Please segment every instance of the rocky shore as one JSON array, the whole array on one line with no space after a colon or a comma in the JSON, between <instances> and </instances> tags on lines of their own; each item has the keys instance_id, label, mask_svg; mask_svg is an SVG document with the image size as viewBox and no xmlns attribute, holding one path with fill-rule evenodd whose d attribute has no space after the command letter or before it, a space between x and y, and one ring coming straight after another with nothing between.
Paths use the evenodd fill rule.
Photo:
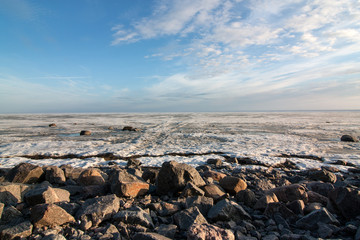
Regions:
<instances>
[{"instance_id":1,"label":"rocky shore","mask_svg":"<svg viewBox=\"0 0 360 240\"><path fill-rule=\"evenodd\" d=\"M122 168L109 161L109 166L87 169L76 168L66 165L60 167L48 166L41 167L25 163L20 164L13 168L0 170L0 239L42 239L46 240L75 239L152 239L156 240L181 239L275 240L320 239L360 239L360 188L359 169L354 167L347 172L341 172L335 167L325 167L321 169L299 170L289 156L283 156L289 158L282 164L265 168L254 169L231 167L247 159L226 158L232 165L224 165L221 159L209 159L205 165L194 168L189 165L173 162L165 162L161 168L142 167L137 159L129 159L126 167ZM336 164L346 165L345 161Z\"/></svg>"}]
</instances>

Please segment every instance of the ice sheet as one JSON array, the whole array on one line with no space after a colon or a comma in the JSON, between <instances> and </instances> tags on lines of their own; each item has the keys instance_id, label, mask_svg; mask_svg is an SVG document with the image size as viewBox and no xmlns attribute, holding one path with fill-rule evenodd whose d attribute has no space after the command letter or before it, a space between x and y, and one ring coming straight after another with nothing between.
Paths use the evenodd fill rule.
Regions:
<instances>
[{"instance_id":1,"label":"ice sheet","mask_svg":"<svg viewBox=\"0 0 360 240\"><path fill-rule=\"evenodd\" d=\"M0 167L11 167L21 162L25 161L41 165L53 165L70 164L74 166L89 167L96 165L107 164L104 158L95 156L104 153L112 153L117 156L124 157L136 156L145 166L159 166L165 161L173 160L190 164L196 166L205 162L209 158L216 158L224 159L223 155L239 157L247 157L270 164L286 161L278 155L285 154L318 156L324 158L325 163L307 159L292 159L300 168L313 168L339 160L347 161L360 166L360 144L340 142L340 137L344 134L360 136L360 112L284 112L282 113L173 113L163 114L159 113L129 114L38 114L16 115L0 115ZM79 155L86 159L55 159L55 157L64 156L69 154ZM27 157L37 155L49 155L51 159L35 160ZM122 131L123 126L132 126L142 130L136 132ZM79 136L80 130L88 130L92 131L92 136ZM204 155L200 154L220 151L224 154ZM184 153L196 153L200 155L185 157ZM58 127L52 128L48 127L49 123L56 123ZM181 153L183 156L175 156L174 153ZM125 163L119 159L120 164ZM113 130L108 129L111 125Z\"/></svg>"}]
</instances>

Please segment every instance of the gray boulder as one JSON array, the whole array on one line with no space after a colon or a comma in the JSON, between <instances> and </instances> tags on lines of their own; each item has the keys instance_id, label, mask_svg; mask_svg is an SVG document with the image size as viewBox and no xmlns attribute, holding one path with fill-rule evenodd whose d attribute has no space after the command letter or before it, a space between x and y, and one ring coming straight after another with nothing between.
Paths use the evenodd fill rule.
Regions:
<instances>
[{"instance_id":1,"label":"gray boulder","mask_svg":"<svg viewBox=\"0 0 360 240\"><path fill-rule=\"evenodd\" d=\"M332 205L335 209L339 211L342 216L346 218L350 218L355 217L360 215L360 191L355 189L340 187L341 188L337 188L329 193L329 198Z\"/></svg>"},{"instance_id":2,"label":"gray boulder","mask_svg":"<svg viewBox=\"0 0 360 240\"><path fill-rule=\"evenodd\" d=\"M27 185L19 183L13 183L3 182L5 183L0 183L0 202L1 202L7 205L15 205L23 201L23 197L26 191L27 191L31 188Z\"/></svg>"},{"instance_id":3,"label":"gray boulder","mask_svg":"<svg viewBox=\"0 0 360 240\"><path fill-rule=\"evenodd\" d=\"M25 221L21 223L14 226L5 227L5 229L1 230L0 235L0 239L5 240L10 240L20 238L25 238L31 235L32 233L33 226L30 221Z\"/></svg>"},{"instance_id":4,"label":"gray boulder","mask_svg":"<svg viewBox=\"0 0 360 240\"><path fill-rule=\"evenodd\" d=\"M321 208L321 209L314 211L307 215L303 217L296 222L296 226L307 230L316 230L318 227L318 223L323 223L327 224L328 223L336 225L339 225L339 221L325 208Z\"/></svg>"},{"instance_id":5,"label":"gray boulder","mask_svg":"<svg viewBox=\"0 0 360 240\"><path fill-rule=\"evenodd\" d=\"M41 187L33 189L27 192L24 196L24 198L25 202L31 206L33 206L37 204L50 203L62 202L63 201L69 202L70 200L70 193L66 190L58 188L54 188L47 186L49 187Z\"/></svg>"},{"instance_id":6,"label":"gray boulder","mask_svg":"<svg viewBox=\"0 0 360 240\"><path fill-rule=\"evenodd\" d=\"M192 224L200 224L207 223L207 221L200 211L197 207L193 207L186 209L175 214L173 217L176 224L180 229L185 230L189 228Z\"/></svg>"},{"instance_id":7,"label":"gray boulder","mask_svg":"<svg viewBox=\"0 0 360 240\"><path fill-rule=\"evenodd\" d=\"M45 180L51 183L52 184L63 184L67 181L66 180L65 174L63 170L56 166L46 166L48 167L44 167L43 169L45 173Z\"/></svg>"},{"instance_id":8,"label":"gray boulder","mask_svg":"<svg viewBox=\"0 0 360 240\"><path fill-rule=\"evenodd\" d=\"M10 170L7 176L7 180L10 182L25 183L29 184L36 183L40 181L44 174L44 173L42 168L32 164L28 163L20 163L20 164L16 166Z\"/></svg>"},{"instance_id":9,"label":"gray boulder","mask_svg":"<svg viewBox=\"0 0 360 240\"><path fill-rule=\"evenodd\" d=\"M123 210L119 211L116 215L114 215L113 219L120 221L127 224L138 224L147 228L151 228L152 229L154 228L154 224L150 215L142 209L139 207L134 207L128 210Z\"/></svg>"},{"instance_id":10,"label":"gray boulder","mask_svg":"<svg viewBox=\"0 0 360 240\"><path fill-rule=\"evenodd\" d=\"M245 220L250 220L251 216L238 204L232 201L227 200L229 199L226 199L219 201L216 205L211 208L208 213L208 218L214 221L228 221L232 220L236 222L236 221Z\"/></svg>"},{"instance_id":11,"label":"gray boulder","mask_svg":"<svg viewBox=\"0 0 360 240\"><path fill-rule=\"evenodd\" d=\"M235 240L235 236L234 236L233 232L227 229L223 229L213 225L209 224L193 224L189 229L187 232L187 239L190 240L205 240L209 239L224 240Z\"/></svg>"},{"instance_id":12,"label":"gray boulder","mask_svg":"<svg viewBox=\"0 0 360 240\"><path fill-rule=\"evenodd\" d=\"M146 240L172 240L169 238L164 236L157 233L149 232L138 232L140 233L136 233L133 237L133 239Z\"/></svg>"},{"instance_id":13,"label":"gray boulder","mask_svg":"<svg viewBox=\"0 0 360 240\"><path fill-rule=\"evenodd\" d=\"M178 163L174 161L164 162L160 170L156 183L157 193L162 195L166 194L170 192L175 193L182 191L189 182L193 183L194 185L199 187L205 185L204 181L201 177L197 170L189 165L181 163Z\"/></svg>"}]
</instances>

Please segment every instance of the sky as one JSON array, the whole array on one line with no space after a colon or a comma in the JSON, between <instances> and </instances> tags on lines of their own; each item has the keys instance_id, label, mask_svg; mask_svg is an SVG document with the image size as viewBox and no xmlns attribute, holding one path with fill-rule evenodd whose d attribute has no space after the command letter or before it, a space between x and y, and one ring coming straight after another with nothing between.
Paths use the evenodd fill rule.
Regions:
<instances>
[{"instance_id":1,"label":"sky","mask_svg":"<svg viewBox=\"0 0 360 240\"><path fill-rule=\"evenodd\" d=\"M51 0L0 0L0 113L153 112L201 112L301 110L360 110L360 0L155 0Z\"/></svg>"}]
</instances>

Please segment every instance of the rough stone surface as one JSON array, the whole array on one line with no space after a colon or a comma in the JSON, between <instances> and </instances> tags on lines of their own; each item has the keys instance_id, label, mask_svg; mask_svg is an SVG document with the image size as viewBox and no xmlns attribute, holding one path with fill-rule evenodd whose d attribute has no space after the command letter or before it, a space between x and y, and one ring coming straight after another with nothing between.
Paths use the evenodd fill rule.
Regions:
<instances>
[{"instance_id":1,"label":"rough stone surface","mask_svg":"<svg viewBox=\"0 0 360 240\"><path fill-rule=\"evenodd\" d=\"M358 190L353 189L349 188L342 187L338 188L337 188L329 193L329 198L331 203L341 214L343 217L348 218L355 217L360 215L360 191Z\"/></svg>"},{"instance_id":2,"label":"rough stone surface","mask_svg":"<svg viewBox=\"0 0 360 240\"><path fill-rule=\"evenodd\" d=\"M164 236L157 233L149 232L146 232L142 233L136 233L133 238L133 239L146 240L172 240L169 238Z\"/></svg>"},{"instance_id":3,"label":"rough stone surface","mask_svg":"<svg viewBox=\"0 0 360 240\"><path fill-rule=\"evenodd\" d=\"M313 171L309 171L309 177L312 179L325 182L334 183L337 181L336 175L333 173L325 169L320 169L322 170Z\"/></svg>"},{"instance_id":4,"label":"rough stone surface","mask_svg":"<svg viewBox=\"0 0 360 240\"><path fill-rule=\"evenodd\" d=\"M40 227L52 227L75 221L74 217L67 213L65 210L58 206L54 204L38 204L31 209L31 219L35 227L39 228Z\"/></svg>"},{"instance_id":5,"label":"rough stone surface","mask_svg":"<svg viewBox=\"0 0 360 240\"><path fill-rule=\"evenodd\" d=\"M285 203L294 201L295 200L303 200L305 204L306 203L308 202L308 196L306 190L302 185L297 184L293 184L291 185L283 186L268 190L267 193L275 193L279 201L281 201Z\"/></svg>"},{"instance_id":6,"label":"rough stone surface","mask_svg":"<svg viewBox=\"0 0 360 240\"><path fill-rule=\"evenodd\" d=\"M24 196L24 198L25 202L31 206L33 206L37 204L49 203L53 203L65 201L70 201L70 193L67 191L62 189L49 187L41 187L30 190Z\"/></svg>"},{"instance_id":7,"label":"rough stone surface","mask_svg":"<svg viewBox=\"0 0 360 240\"><path fill-rule=\"evenodd\" d=\"M207 221L200 211L197 207L191 207L175 214L173 217L176 224L180 229L184 230L188 229L191 225L195 223L198 224L207 223Z\"/></svg>"},{"instance_id":8,"label":"rough stone surface","mask_svg":"<svg viewBox=\"0 0 360 240\"><path fill-rule=\"evenodd\" d=\"M172 224L167 224L169 225L163 224L160 225L160 226L156 228L156 232L160 234L171 239L174 239L174 237L178 228L176 225Z\"/></svg>"},{"instance_id":9,"label":"rough stone surface","mask_svg":"<svg viewBox=\"0 0 360 240\"><path fill-rule=\"evenodd\" d=\"M186 199L186 203L185 204L186 208L194 207L196 206L204 216L207 216L208 212L213 206L214 202L212 198L207 197L203 196L198 196L194 197L190 197Z\"/></svg>"},{"instance_id":10,"label":"rough stone surface","mask_svg":"<svg viewBox=\"0 0 360 240\"><path fill-rule=\"evenodd\" d=\"M181 195L182 197L199 196L204 196L205 194L205 192L201 189L192 183L188 183L185 188L182 192Z\"/></svg>"},{"instance_id":11,"label":"rough stone surface","mask_svg":"<svg viewBox=\"0 0 360 240\"><path fill-rule=\"evenodd\" d=\"M199 187L205 185L204 181L201 177L197 170L189 165L181 163L178 163L174 161L164 162L161 168L156 182L157 192L159 194L166 194L170 192L176 193L184 189L186 184L190 182Z\"/></svg>"},{"instance_id":12,"label":"rough stone surface","mask_svg":"<svg viewBox=\"0 0 360 240\"><path fill-rule=\"evenodd\" d=\"M213 200L217 200L223 197L226 193L221 187L216 184L209 184L201 188L204 190L206 198L207 197L209 197L215 199Z\"/></svg>"},{"instance_id":13,"label":"rough stone surface","mask_svg":"<svg viewBox=\"0 0 360 240\"><path fill-rule=\"evenodd\" d=\"M149 184L142 180L141 178L131 174L125 171L116 171L118 172L114 173L111 179L111 187L112 193L116 194L119 197L135 197L144 195L148 192L149 188Z\"/></svg>"},{"instance_id":14,"label":"rough stone surface","mask_svg":"<svg viewBox=\"0 0 360 240\"><path fill-rule=\"evenodd\" d=\"M252 190L248 189L244 189L246 190L239 191L236 195L235 197L238 202L241 202L245 204L246 206L251 207L252 207L256 204L257 200L255 194Z\"/></svg>"},{"instance_id":15,"label":"rough stone surface","mask_svg":"<svg viewBox=\"0 0 360 240\"><path fill-rule=\"evenodd\" d=\"M66 180L65 174L63 170L56 166L46 166L48 167L44 167L43 169L45 173L45 180L51 183L52 184L64 184Z\"/></svg>"},{"instance_id":16,"label":"rough stone surface","mask_svg":"<svg viewBox=\"0 0 360 240\"><path fill-rule=\"evenodd\" d=\"M113 194L99 197L92 199L87 200L81 207L79 211L78 211L75 218L81 221L81 227L86 230L92 226L96 226L101 223L101 222L110 218L116 213L117 213L120 207L120 199Z\"/></svg>"},{"instance_id":17,"label":"rough stone surface","mask_svg":"<svg viewBox=\"0 0 360 240\"><path fill-rule=\"evenodd\" d=\"M154 224L150 215L142 209L138 207L134 207L134 208L127 210L122 210L117 213L113 218L116 220L118 220L127 224L138 224L147 228L154 228Z\"/></svg>"},{"instance_id":18,"label":"rough stone surface","mask_svg":"<svg viewBox=\"0 0 360 240\"><path fill-rule=\"evenodd\" d=\"M24 183L30 184L39 182L42 177L43 177L44 173L42 168L29 163L22 163L11 169L7 176L7 180L11 182Z\"/></svg>"},{"instance_id":19,"label":"rough stone surface","mask_svg":"<svg viewBox=\"0 0 360 240\"><path fill-rule=\"evenodd\" d=\"M268 193L268 194L263 195L256 203L254 207L254 209L265 210L269 203L279 202L277 197L276 194L272 193Z\"/></svg>"},{"instance_id":20,"label":"rough stone surface","mask_svg":"<svg viewBox=\"0 0 360 240\"><path fill-rule=\"evenodd\" d=\"M105 181L102 175L100 170L95 168L91 168L83 171L80 175L77 181L78 181L78 183L84 186L95 185L101 185L105 184Z\"/></svg>"},{"instance_id":21,"label":"rough stone surface","mask_svg":"<svg viewBox=\"0 0 360 240\"><path fill-rule=\"evenodd\" d=\"M305 204L304 203L302 200L296 200L287 204L287 208L288 208L296 214L298 214L303 215L304 213Z\"/></svg>"},{"instance_id":22,"label":"rough stone surface","mask_svg":"<svg viewBox=\"0 0 360 240\"><path fill-rule=\"evenodd\" d=\"M306 183L306 186L309 190L317 193L320 194L325 197L328 197L329 192L335 189L335 188L332 183L315 182L308 182L310 183Z\"/></svg>"},{"instance_id":23,"label":"rough stone surface","mask_svg":"<svg viewBox=\"0 0 360 240\"><path fill-rule=\"evenodd\" d=\"M227 192L231 194L235 194L242 190L245 190L247 187L247 185L245 181L239 178L231 176L226 176L219 181L220 186Z\"/></svg>"},{"instance_id":24,"label":"rough stone surface","mask_svg":"<svg viewBox=\"0 0 360 240\"><path fill-rule=\"evenodd\" d=\"M235 236L234 235L231 231L227 229L223 229L213 225L209 224L193 224L189 229L187 232L187 239L190 240L208 240L212 239L221 240L235 240Z\"/></svg>"},{"instance_id":25,"label":"rough stone surface","mask_svg":"<svg viewBox=\"0 0 360 240\"><path fill-rule=\"evenodd\" d=\"M318 228L318 227L317 223L321 222L322 223L329 223L337 225L339 224L339 221L325 208L321 208L321 209L314 211L300 219L296 222L296 225L301 228L309 230L314 230Z\"/></svg>"},{"instance_id":26,"label":"rough stone surface","mask_svg":"<svg viewBox=\"0 0 360 240\"><path fill-rule=\"evenodd\" d=\"M0 183L0 202L1 202L7 205L14 205L23 201L23 194L31 188L27 185L18 183L14 183L4 182L5 183Z\"/></svg>"},{"instance_id":27,"label":"rough stone surface","mask_svg":"<svg viewBox=\"0 0 360 240\"><path fill-rule=\"evenodd\" d=\"M208 214L208 218L214 221L229 221L231 220L235 221L244 220L250 220L251 216L238 204L232 201L227 200L229 199L225 199L220 201L209 210Z\"/></svg>"},{"instance_id":28,"label":"rough stone surface","mask_svg":"<svg viewBox=\"0 0 360 240\"><path fill-rule=\"evenodd\" d=\"M9 227L4 229L0 232L0 238L3 240L10 240L20 238L25 238L31 235L32 233L33 226L30 221L25 221L21 223L14 226Z\"/></svg>"},{"instance_id":29,"label":"rough stone surface","mask_svg":"<svg viewBox=\"0 0 360 240\"><path fill-rule=\"evenodd\" d=\"M220 180L228 175L225 174L220 172L209 170L210 171L205 171L203 174L204 177L207 178L211 178L216 181L220 181Z\"/></svg>"},{"instance_id":30,"label":"rough stone surface","mask_svg":"<svg viewBox=\"0 0 360 240\"><path fill-rule=\"evenodd\" d=\"M63 235L57 234L50 234L45 236L40 240L66 240L66 239Z\"/></svg>"},{"instance_id":31,"label":"rough stone surface","mask_svg":"<svg viewBox=\"0 0 360 240\"><path fill-rule=\"evenodd\" d=\"M2 215L5 205L4 203L0 202L0 221L2 216Z\"/></svg>"},{"instance_id":32,"label":"rough stone surface","mask_svg":"<svg viewBox=\"0 0 360 240\"><path fill-rule=\"evenodd\" d=\"M224 162L220 159L208 159L207 162L207 164L211 164L215 166L216 167L221 167L223 163Z\"/></svg>"}]
</instances>

